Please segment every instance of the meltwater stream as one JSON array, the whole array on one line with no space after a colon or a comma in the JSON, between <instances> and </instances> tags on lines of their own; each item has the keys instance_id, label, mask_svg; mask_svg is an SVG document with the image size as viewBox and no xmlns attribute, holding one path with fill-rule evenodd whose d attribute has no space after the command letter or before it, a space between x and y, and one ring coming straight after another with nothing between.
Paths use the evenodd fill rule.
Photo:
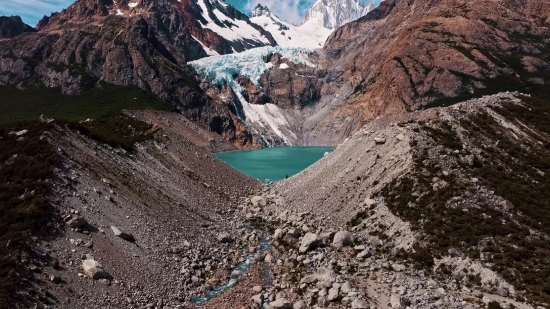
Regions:
<instances>
[{"instance_id":1,"label":"meltwater stream","mask_svg":"<svg viewBox=\"0 0 550 309\"><path fill-rule=\"evenodd\" d=\"M252 262L257 254L270 250L269 240L267 236L261 238L259 244L259 248L253 253L247 254L244 261L237 265L235 269L231 273L232 279L225 283L215 287L204 295L198 297L194 297L190 299L189 303L199 306L205 302L219 295L228 290L237 283L242 273L250 267ZM245 225L244 229L252 229ZM243 250L249 250L246 246Z\"/></svg>"},{"instance_id":2,"label":"meltwater stream","mask_svg":"<svg viewBox=\"0 0 550 309\"><path fill-rule=\"evenodd\" d=\"M255 150L229 152L216 154L218 158L235 169L244 174L262 181L277 181L295 175L321 159L325 153L333 150L333 147L317 146L313 147L288 147L270 148ZM244 261L235 267L231 274L232 279L215 287L204 295L191 298L189 302L199 307L207 301L223 293L228 290L238 282L241 274L251 266L251 263L258 254L270 250L269 240L266 235L259 241L259 248L253 253L247 254ZM251 227L245 226L244 229L251 229ZM248 250L248 248L243 248L243 250Z\"/></svg>"}]
</instances>

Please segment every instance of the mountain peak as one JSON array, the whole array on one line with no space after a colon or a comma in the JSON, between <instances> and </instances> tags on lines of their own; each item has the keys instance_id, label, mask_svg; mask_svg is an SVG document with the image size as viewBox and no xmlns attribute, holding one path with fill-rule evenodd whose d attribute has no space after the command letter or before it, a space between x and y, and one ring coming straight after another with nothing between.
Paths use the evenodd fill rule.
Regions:
<instances>
[{"instance_id":1,"label":"mountain peak","mask_svg":"<svg viewBox=\"0 0 550 309\"><path fill-rule=\"evenodd\" d=\"M364 4L359 0L318 0L311 8L306 11L304 20L302 24L304 24L315 20L326 28L335 29L347 23L355 20L365 15L369 12L373 10L375 6L372 0L368 5Z\"/></svg>"},{"instance_id":2,"label":"mountain peak","mask_svg":"<svg viewBox=\"0 0 550 309\"><path fill-rule=\"evenodd\" d=\"M28 25L23 22L20 16L0 16L0 38L12 38L26 32L37 32L34 28Z\"/></svg>"},{"instance_id":3,"label":"mountain peak","mask_svg":"<svg viewBox=\"0 0 550 309\"><path fill-rule=\"evenodd\" d=\"M271 14L271 12L267 6L263 6L262 4L258 4L251 12L249 15L250 19L251 18L262 16L270 16Z\"/></svg>"}]
</instances>

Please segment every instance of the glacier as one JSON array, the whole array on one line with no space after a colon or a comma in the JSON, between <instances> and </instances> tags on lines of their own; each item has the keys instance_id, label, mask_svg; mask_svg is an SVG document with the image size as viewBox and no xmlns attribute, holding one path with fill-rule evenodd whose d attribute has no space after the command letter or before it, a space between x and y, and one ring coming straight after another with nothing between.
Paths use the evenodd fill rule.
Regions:
<instances>
[{"instance_id":1,"label":"glacier","mask_svg":"<svg viewBox=\"0 0 550 309\"><path fill-rule=\"evenodd\" d=\"M247 77L257 86L262 74L266 72L270 69L270 64L264 63L264 57L268 55L278 54L290 61L297 64L304 64L315 68L315 65L309 61L308 55L316 50L312 48L295 47L267 46L251 49L243 52L217 56L212 56L189 62L187 64L206 80L211 83L216 85L220 85L227 83L232 86L234 82L233 75L239 75Z\"/></svg>"},{"instance_id":2,"label":"glacier","mask_svg":"<svg viewBox=\"0 0 550 309\"><path fill-rule=\"evenodd\" d=\"M287 60L296 64L302 64L312 67L317 67L309 61L309 55L316 49L297 47L265 46L238 53L207 57L195 61L187 62L189 66L206 81L214 85L228 84L234 92L242 106L244 116L238 113L238 109L235 105L236 116L248 126L253 132L262 137L267 146L274 146L273 139L268 135L274 135L283 140L286 145L292 145L297 137L291 128L292 116L274 104L268 103L264 105L250 104L242 94L244 90L240 84L235 81L234 76L239 75L249 78L251 82L258 86L261 76L270 69L275 69L272 63L264 63L264 57L273 54L279 54ZM278 69L288 69L287 65L280 65Z\"/></svg>"}]
</instances>

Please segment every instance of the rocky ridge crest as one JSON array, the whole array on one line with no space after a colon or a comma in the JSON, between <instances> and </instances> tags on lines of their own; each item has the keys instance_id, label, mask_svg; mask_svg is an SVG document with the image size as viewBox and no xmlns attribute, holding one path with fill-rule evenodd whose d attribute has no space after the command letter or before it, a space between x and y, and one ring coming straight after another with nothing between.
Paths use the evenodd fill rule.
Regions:
<instances>
[{"instance_id":1,"label":"rocky ridge crest","mask_svg":"<svg viewBox=\"0 0 550 309\"><path fill-rule=\"evenodd\" d=\"M0 16L0 39L5 38L12 38L20 35L24 33L29 33L36 32L36 29L28 25L23 22L20 16Z\"/></svg>"}]
</instances>

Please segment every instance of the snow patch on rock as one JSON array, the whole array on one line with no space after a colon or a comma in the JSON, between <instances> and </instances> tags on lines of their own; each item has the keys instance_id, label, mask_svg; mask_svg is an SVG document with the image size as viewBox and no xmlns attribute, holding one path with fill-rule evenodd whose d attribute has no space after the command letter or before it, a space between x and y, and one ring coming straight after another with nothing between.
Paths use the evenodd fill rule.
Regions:
<instances>
[{"instance_id":1,"label":"snow patch on rock","mask_svg":"<svg viewBox=\"0 0 550 309\"><path fill-rule=\"evenodd\" d=\"M269 40L244 20L232 19L221 12L217 9L213 9L213 14L218 18L221 23L226 23L234 25L230 27L222 27L213 20L208 13L208 9L204 1L211 1L209 0L198 0L197 3L200 7L203 13L203 16L207 23L203 28L211 30L228 40L233 41L238 41L249 40L261 42L266 44L270 44ZM223 5L228 5L218 0L212 0L217 1Z\"/></svg>"},{"instance_id":2,"label":"snow patch on rock","mask_svg":"<svg viewBox=\"0 0 550 309\"><path fill-rule=\"evenodd\" d=\"M297 64L302 64L315 67L308 59L308 55L313 49L293 47L274 47L268 46L253 49L240 53L208 57L188 63L203 79L215 85L227 84L232 88L243 108L244 115L237 114L237 117L247 124L253 127L266 129L282 139L286 144L291 145L296 140L296 136L290 128L291 121L287 120L292 116L273 104L257 105L248 103L243 94L244 89L237 83L233 77L237 75L243 76L249 78L255 85L259 85L259 81L262 74L273 68L273 64L264 62L264 57L271 54L281 54L283 58ZM288 65L283 64L278 67L282 69L288 68Z\"/></svg>"}]
</instances>

